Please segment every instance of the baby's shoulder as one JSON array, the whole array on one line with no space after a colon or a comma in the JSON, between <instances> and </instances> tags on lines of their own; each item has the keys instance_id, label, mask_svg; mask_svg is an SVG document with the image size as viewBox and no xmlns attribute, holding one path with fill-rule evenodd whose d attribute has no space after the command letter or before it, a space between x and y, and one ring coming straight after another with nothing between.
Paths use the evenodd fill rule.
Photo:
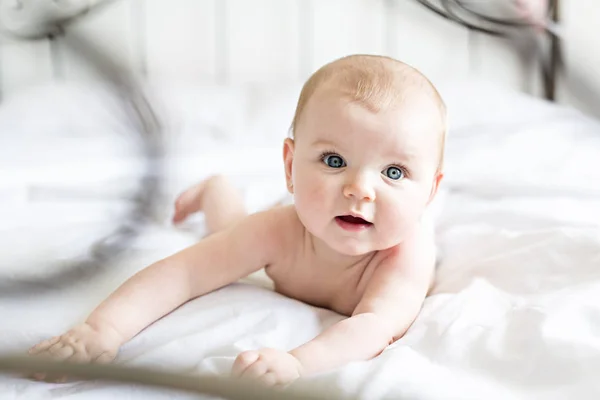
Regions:
<instances>
[{"instance_id":1,"label":"baby's shoulder","mask_svg":"<svg viewBox=\"0 0 600 400\"><path fill-rule=\"evenodd\" d=\"M381 251L377 258L382 262L400 265L408 263L412 263L415 257L420 258L424 258L435 260L437 249L436 249L434 225L432 221L428 218L424 218L406 238L398 244L390 248Z\"/></svg>"},{"instance_id":2,"label":"baby's shoulder","mask_svg":"<svg viewBox=\"0 0 600 400\"><path fill-rule=\"evenodd\" d=\"M260 224L262 228L266 228L271 233L274 240L281 242L288 240L295 239L302 231L302 225L300 220L293 205L276 207L250 215L248 218L253 221L252 224Z\"/></svg>"},{"instance_id":3,"label":"baby's shoulder","mask_svg":"<svg viewBox=\"0 0 600 400\"><path fill-rule=\"evenodd\" d=\"M260 229L264 234L260 241L259 247L263 249L269 254L268 275L273 279L274 270L281 270L281 268L293 262L290 257L294 258L297 253L297 248L303 233L303 227L293 205L279 206L248 216L247 220L254 220L249 226L256 225L260 225Z\"/></svg>"},{"instance_id":4,"label":"baby's shoulder","mask_svg":"<svg viewBox=\"0 0 600 400\"><path fill-rule=\"evenodd\" d=\"M283 206L277 206L260 212L252 215L260 215L260 217L270 224L281 226L296 227L296 225L300 223L298 216L295 209L294 205L287 205Z\"/></svg>"}]
</instances>

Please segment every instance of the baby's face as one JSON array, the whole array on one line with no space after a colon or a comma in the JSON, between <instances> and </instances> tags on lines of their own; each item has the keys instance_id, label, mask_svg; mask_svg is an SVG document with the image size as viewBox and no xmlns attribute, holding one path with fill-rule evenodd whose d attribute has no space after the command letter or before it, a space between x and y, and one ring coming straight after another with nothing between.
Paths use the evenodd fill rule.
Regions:
<instances>
[{"instance_id":1,"label":"baby's face","mask_svg":"<svg viewBox=\"0 0 600 400\"><path fill-rule=\"evenodd\" d=\"M319 95L309 101L295 133L295 142L287 141L286 172L292 184L297 212L306 229L338 252L349 255L357 255L388 248L398 244L412 232L436 190L441 175L437 174L439 157L440 135L443 128L440 113L432 99L417 93L402 105L375 113L361 105L328 95Z\"/></svg>"}]
</instances>

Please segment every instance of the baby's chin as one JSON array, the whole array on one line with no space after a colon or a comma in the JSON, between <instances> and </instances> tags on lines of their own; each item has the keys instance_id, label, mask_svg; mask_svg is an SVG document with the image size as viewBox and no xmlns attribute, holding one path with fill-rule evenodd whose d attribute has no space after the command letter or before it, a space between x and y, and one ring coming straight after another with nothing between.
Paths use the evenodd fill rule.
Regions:
<instances>
[{"instance_id":1,"label":"baby's chin","mask_svg":"<svg viewBox=\"0 0 600 400\"><path fill-rule=\"evenodd\" d=\"M386 242L358 241L360 240L344 241L332 242L328 243L331 248L341 254L349 256L359 256L368 254L377 251L383 251L388 250L400 244L401 240L397 240Z\"/></svg>"},{"instance_id":2,"label":"baby's chin","mask_svg":"<svg viewBox=\"0 0 600 400\"><path fill-rule=\"evenodd\" d=\"M329 246L338 253L347 256L360 256L364 255L380 250L377 245L376 247L371 243L366 241L354 240L337 240L324 240Z\"/></svg>"},{"instance_id":3,"label":"baby's chin","mask_svg":"<svg viewBox=\"0 0 600 400\"><path fill-rule=\"evenodd\" d=\"M325 228L324 230L316 232L309 231L313 237L315 237L325 244L331 249L341 255L355 257L369 254L374 252L388 249L396 245L394 242L394 244L384 243L376 238L368 235L361 237L345 237L336 232L332 232Z\"/></svg>"}]
</instances>

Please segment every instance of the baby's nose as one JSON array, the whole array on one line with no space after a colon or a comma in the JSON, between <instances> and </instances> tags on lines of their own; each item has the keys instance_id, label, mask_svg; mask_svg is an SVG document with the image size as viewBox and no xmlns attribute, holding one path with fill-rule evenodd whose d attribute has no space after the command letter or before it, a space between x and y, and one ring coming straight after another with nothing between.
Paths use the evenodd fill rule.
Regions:
<instances>
[{"instance_id":1,"label":"baby's nose","mask_svg":"<svg viewBox=\"0 0 600 400\"><path fill-rule=\"evenodd\" d=\"M360 201L367 201L371 202L375 200L375 191L372 185L363 177L357 177L343 186L343 194L346 198L350 199L354 199Z\"/></svg>"}]
</instances>

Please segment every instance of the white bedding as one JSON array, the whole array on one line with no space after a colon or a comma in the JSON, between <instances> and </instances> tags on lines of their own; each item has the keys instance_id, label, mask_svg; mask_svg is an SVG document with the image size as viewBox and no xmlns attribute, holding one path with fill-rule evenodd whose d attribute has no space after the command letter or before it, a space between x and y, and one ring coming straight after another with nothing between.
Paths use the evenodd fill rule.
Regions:
<instances>
[{"instance_id":1,"label":"white bedding","mask_svg":"<svg viewBox=\"0 0 600 400\"><path fill-rule=\"evenodd\" d=\"M438 203L438 241L442 257L435 289L409 332L373 361L355 363L311 379L313 387L363 399L406 398L433 399L531 399L598 398L600 386L596 378L600 359L600 124L573 111L481 83L460 82L441 88L452 112L444 188ZM216 171L232 175L244 191L251 211L265 207L284 193L280 143L287 132L298 87L273 90L245 88L157 88L170 134L167 197L162 199L164 211L114 269L90 282L38 297L0 298L0 352L24 351L39 340L59 333L83 319L99 301L136 270L193 242L202 232L202 216L195 217L187 226L176 230L168 224L171 200L183 187ZM135 158L108 150L123 137L103 133L122 125L105 111L72 112L98 100L81 88L47 87L31 95L37 102L16 100L0 108L1 201L0 253L2 257L2 274L15 273L44 274L44 259L76 255L101 228L105 229L124 212L123 190L140 164ZM237 352L267 346L287 349L306 341L342 317L332 312L308 306L272 292L262 276L230 286L189 303L142 332L124 347L117 361L125 365L144 365L197 373L227 373ZM0 377L0 398L139 399L194 398L190 395L135 386L95 382L47 384L4 376ZM73 198L72 187L94 186L94 182L106 182L102 189L94 188L95 201ZM66 189L61 198L46 191L32 201L31 186ZM54 140L39 138L41 128L45 129ZM77 143L76 151L63 143ZM33 122L26 111L39 118Z\"/></svg>"}]
</instances>

